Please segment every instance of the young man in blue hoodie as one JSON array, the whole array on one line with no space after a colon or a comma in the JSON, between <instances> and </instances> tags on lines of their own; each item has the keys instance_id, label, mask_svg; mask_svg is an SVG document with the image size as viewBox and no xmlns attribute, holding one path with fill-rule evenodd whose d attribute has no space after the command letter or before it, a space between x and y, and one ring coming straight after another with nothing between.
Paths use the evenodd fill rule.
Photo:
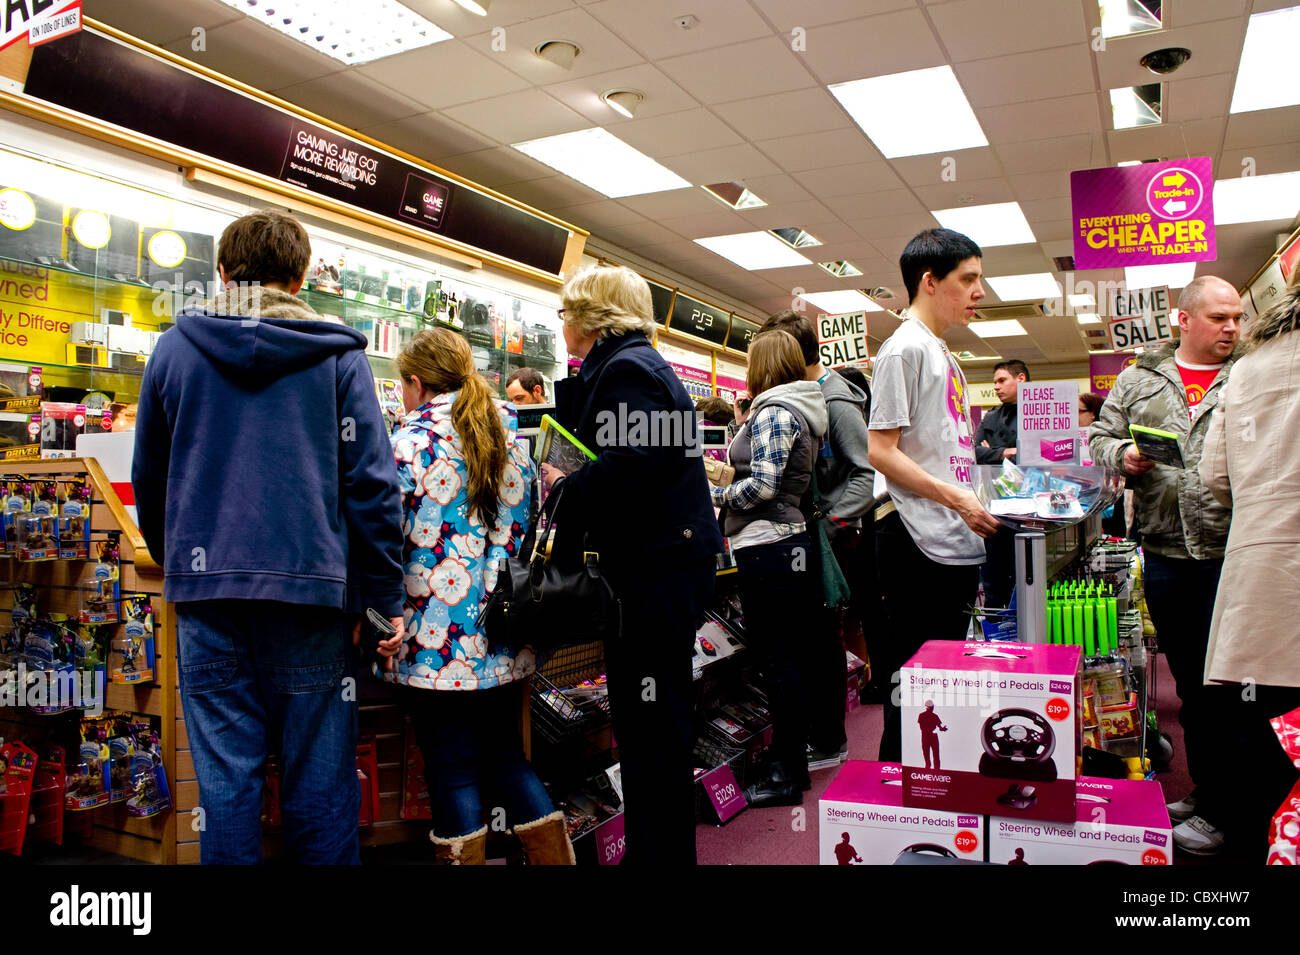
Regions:
<instances>
[{"instance_id":1,"label":"young man in blue hoodie","mask_svg":"<svg viewBox=\"0 0 1300 955\"><path fill-rule=\"evenodd\" d=\"M401 631L404 600L401 513L396 470L365 353L365 336L317 314L297 297L310 259L310 241L300 222L272 210L239 218L223 232L218 246L218 267L224 290L203 310L185 310L160 341L145 369L139 403L132 475L140 526L152 556L165 568L165 597L176 604L181 693L203 810L202 863L260 863L263 765L269 750L279 752L283 770L282 804L287 848L300 863L353 864L359 862L355 692L350 680L350 646L359 638L358 614L374 608Z\"/></svg>"}]
</instances>

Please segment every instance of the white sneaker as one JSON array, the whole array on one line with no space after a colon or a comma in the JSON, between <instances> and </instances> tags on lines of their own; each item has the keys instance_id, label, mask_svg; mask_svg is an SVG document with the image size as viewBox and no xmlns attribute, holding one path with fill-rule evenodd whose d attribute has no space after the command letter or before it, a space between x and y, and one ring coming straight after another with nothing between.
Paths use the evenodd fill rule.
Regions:
<instances>
[{"instance_id":1,"label":"white sneaker","mask_svg":"<svg viewBox=\"0 0 1300 955\"><path fill-rule=\"evenodd\" d=\"M1224 834L1201 817L1195 815L1173 829L1173 839L1177 848L1194 855L1203 856L1215 855L1222 850L1225 840Z\"/></svg>"},{"instance_id":2,"label":"white sneaker","mask_svg":"<svg viewBox=\"0 0 1300 955\"><path fill-rule=\"evenodd\" d=\"M1194 790L1179 801L1166 804L1171 821L1175 823L1185 822L1195 815L1198 802L1198 797Z\"/></svg>"}]
</instances>

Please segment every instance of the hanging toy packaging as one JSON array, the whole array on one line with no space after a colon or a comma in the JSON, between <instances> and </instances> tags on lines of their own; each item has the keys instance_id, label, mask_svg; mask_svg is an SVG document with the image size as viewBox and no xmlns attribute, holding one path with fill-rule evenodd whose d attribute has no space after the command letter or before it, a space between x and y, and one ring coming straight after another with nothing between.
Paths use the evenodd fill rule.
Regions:
<instances>
[{"instance_id":1,"label":"hanging toy packaging","mask_svg":"<svg viewBox=\"0 0 1300 955\"><path fill-rule=\"evenodd\" d=\"M122 599L123 618L125 622L120 634L110 644L109 669L111 682L120 684L146 682L153 680L155 660L152 610L150 597L145 594L131 594Z\"/></svg>"},{"instance_id":2,"label":"hanging toy packaging","mask_svg":"<svg viewBox=\"0 0 1300 955\"><path fill-rule=\"evenodd\" d=\"M109 777L110 753L108 745L99 736L100 727L94 723L83 723L82 729L83 741L79 747L75 764L68 776L65 808L71 811L84 811L108 804L110 799Z\"/></svg>"},{"instance_id":3,"label":"hanging toy packaging","mask_svg":"<svg viewBox=\"0 0 1300 955\"><path fill-rule=\"evenodd\" d=\"M3 549L0 554L11 556L17 554L18 546L18 517L30 511L31 507L30 495L22 493L24 486L29 486L26 477L18 476L3 482Z\"/></svg>"},{"instance_id":4,"label":"hanging toy packaging","mask_svg":"<svg viewBox=\"0 0 1300 955\"><path fill-rule=\"evenodd\" d=\"M134 717L131 726L131 732L135 742L135 751L130 764L130 778L131 794L127 801L127 814L136 817L149 817L171 809L170 793L161 753L160 739L146 718Z\"/></svg>"},{"instance_id":5,"label":"hanging toy packaging","mask_svg":"<svg viewBox=\"0 0 1300 955\"><path fill-rule=\"evenodd\" d=\"M89 575L82 583L82 603L80 622L84 624L97 624L114 623L118 622L119 579L118 552L116 534L111 534L109 539L99 543L99 559Z\"/></svg>"},{"instance_id":6,"label":"hanging toy packaging","mask_svg":"<svg viewBox=\"0 0 1300 955\"><path fill-rule=\"evenodd\" d=\"M89 559L90 547L90 490L83 479L69 479L62 484L59 513L59 555L61 559L84 560Z\"/></svg>"},{"instance_id":7,"label":"hanging toy packaging","mask_svg":"<svg viewBox=\"0 0 1300 955\"><path fill-rule=\"evenodd\" d=\"M21 561L30 562L54 560L59 558L58 539L58 506L56 485L52 482L42 482L34 497L30 513L16 515L18 530L18 556ZM32 485L26 484L23 491L30 491Z\"/></svg>"}]
</instances>

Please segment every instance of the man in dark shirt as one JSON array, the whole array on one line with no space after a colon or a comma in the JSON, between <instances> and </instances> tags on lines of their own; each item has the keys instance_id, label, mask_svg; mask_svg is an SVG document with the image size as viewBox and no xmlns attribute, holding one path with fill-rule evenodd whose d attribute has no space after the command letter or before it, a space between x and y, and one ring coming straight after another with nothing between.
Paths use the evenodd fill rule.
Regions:
<instances>
[{"instance_id":1,"label":"man in dark shirt","mask_svg":"<svg viewBox=\"0 0 1300 955\"><path fill-rule=\"evenodd\" d=\"M925 711L917 717L921 732L922 750L926 769L941 769L937 731L947 732L947 728L934 711L934 703L931 699L925 702Z\"/></svg>"}]
</instances>

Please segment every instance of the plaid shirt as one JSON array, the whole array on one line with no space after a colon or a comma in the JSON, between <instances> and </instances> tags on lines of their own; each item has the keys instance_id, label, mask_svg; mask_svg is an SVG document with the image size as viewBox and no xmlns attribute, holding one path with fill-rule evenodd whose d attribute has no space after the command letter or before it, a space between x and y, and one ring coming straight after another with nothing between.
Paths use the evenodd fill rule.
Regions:
<instances>
[{"instance_id":1,"label":"plaid shirt","mask_svg":"<svg viewBox=\"0 0 1300 955\"><path fill-rule=\"evenodd\" d=\"M776 405L767 405L754 412L751 421L751 449L750 476L724 487L710 487L713 506L724 506L739 510L749 509L765 501L773 499L778 491L790 451L800 430L797 420L788 410Z\"/></svg>"}]
</instances>

